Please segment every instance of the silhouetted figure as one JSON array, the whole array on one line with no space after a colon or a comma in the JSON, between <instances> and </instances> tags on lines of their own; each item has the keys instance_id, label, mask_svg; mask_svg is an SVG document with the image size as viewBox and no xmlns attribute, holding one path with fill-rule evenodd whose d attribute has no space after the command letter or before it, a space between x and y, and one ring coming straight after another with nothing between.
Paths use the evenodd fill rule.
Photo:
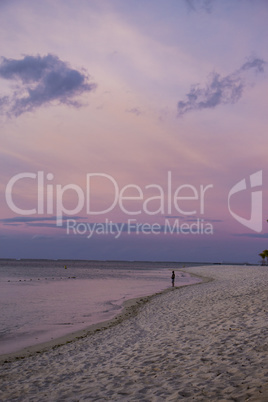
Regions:
<instances>
[{"instance_id":1,"label":"silhouetted figure","mask_svg":"<svg viewBox=\"0 0 268 402\"><path fill-rule=\"evenodd\" d=\"M172 287L174 287L175 279L175 273L176 272L172 271L172 277L171 275L172 283Z\"/></svg>"}]
</instances>

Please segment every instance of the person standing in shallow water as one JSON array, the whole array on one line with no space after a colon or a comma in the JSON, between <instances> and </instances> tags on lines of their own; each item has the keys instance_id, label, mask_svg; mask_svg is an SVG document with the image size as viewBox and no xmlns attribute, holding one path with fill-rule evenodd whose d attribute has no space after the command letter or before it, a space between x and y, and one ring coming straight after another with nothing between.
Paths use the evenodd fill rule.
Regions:
<instances>
[{"instance_id":1,"label":"person standing in shallow water","mask_svg":"<svg viewBox=\"0 0 268 402\"><path fill-rule=\"evenodd\" d=\"M175 279L175 273L176 272L172 271L172 277L171 275L172 283L172 287L174 287Z\"/></svg>"}]
</instances>

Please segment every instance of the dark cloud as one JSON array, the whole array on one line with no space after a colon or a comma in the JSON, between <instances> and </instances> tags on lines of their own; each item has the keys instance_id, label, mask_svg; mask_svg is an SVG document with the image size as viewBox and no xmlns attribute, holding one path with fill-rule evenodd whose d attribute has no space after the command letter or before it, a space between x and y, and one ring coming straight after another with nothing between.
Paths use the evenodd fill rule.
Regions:
<instances>
[{"instance_id":1,"label":"dark cloud","mask_svg":"<svg viewBox=\"0 0 268 402\"><path fill-rule=\"evenodd\" d=\"M5 105L8 101L9 100L7 96L3 96L5 97L0 97L0 108Z\"/></svg>"},{"instance_id":2,"label":"dark cloud","mask_svg":"<svg viewBox=\"0 0 268 402\"><path fill-rule=\"evenodd\" d=\"M50 240L54 238L51 236L38 235L34 235L32 238L32 240L42 240L40 241L46 240Z\"/></svg>"},{"instance_id":3,"label":"dark cloud","mask_svg":"<svg viewBox=\"0 0 268 402\"><path fill-rule=\"evenodd\" d=\"M176 215L166 215L165 218L170 219L186 219L186 216L182 215L184 216Z\"/></svg>"},{"instance_id":4,"label":"dark cloud","mask_svg":"<svg viewBox=\"0 0 268 402\"><path fill-rule=\"evenodd\" d=\"M16 82L16 88L11 96L0 97L0 105L2 113L7 113L14 116L18 116L26 112L31 111L41 106L49 104L54 101L76 107L82 106L75 98L85 92L90 92L96 88L96 84L89 82L89 76L83 71L79 71L71 68L67 63L62 61L55 55L49 54L46 56L31 56L27 55L22 59L12 59L2 58L0 65L0 77L4 79Z\"/></svg>"},{"instance_id":5,"label":"dark cloud","mask_svg":"<svg viewBox=\"0 0 268 402\"><path fill-rule=\"evenodd\" d=\"M195 110L200 110L209 108L213 108L221 104L235 103L240 99L246 86L245 75L246 71L252 70L258 73L264 71L264 65L267 63L263 60L258 58L251 58L238 69L235 72L223 77L219 74L215 72L210 74L206 87L202 88L198 84L193 86L192 87L186 96L186 100L180 101L178 103L178 116L182 116L186 113Z\"/></svg>"},{"instance_id":6,"label":"dark cloud","mask_svg":"<svg viewBox=\"0 0 268 402\"><path fill-rule=\"evenodd\" d=\"M242 65L242 66L238 71L242 72L253 68L254 70L255 68L256 72L264 72L264 67L266 63L264 60L257 58L252 58Z\"/></svg>"},{"instance_id":7,"label":"dark cloud","mask_svg":"<svg viewBox=\"0 0 268 402\"><path fill-rule=\"evenodd\" d=\"M211 12L212 10L212 6L215 0L185 0L186 3L188 7L191 11L194 11L203 10L207 12Z\"/></svg>"},{"instance_id":8,"label":"dark cloud","mask_svg":"<svg viewBox=\"0 0 268 402\"><path fill-rule=\"evenodd\" d=\"M25 224L29 227L47 228L54 228L59 229L57 228L64 229L65 229L66 225L64 224L60 226L57 226L55 221L55 223L44 223L38 222L36 223L27 223Z\"/></svg>"},{"instance_id":9,"label":"dark cloud","mask_svg":"<svg viewBox=\"0 0 268 402\"><path fill-rule=\"evenodd\" d=\"M15 226L13 227L21 226L21 224L19 223L4 223L4 225L9 226Z\"/></svg>"},{"instance_id":10,"label":"dark cloud","mask_svg":"<svg viewBox=\"0 0 268 402\"><path fill-rule=\"evenodd\" d=\"M170 219L180 219L185 221L186 222L195 222L199 219L200 221L201 219L205 222L204 223L210 222L208 223L214 223L223 222L223 220L217 219L208 218L208 219L200 217L201 216L194 216L188 217L184 215L183 216L177 215L174 216L170 215L166 215L165 218Z\"/></svg>"},{"instance_id":11,"label":"dark cloud","mask_svg":"<svg viewBox=\"0 0 268 402\"><path fill-rule=\"evenodd\" d=\"M217 219L208 219L197 217L199 218L186 219L186 222L197 222L197 220L201 221L202 219L204 223L216 223L223 222L223 220Z\"/></svg>"},{"instance_id":12,"label":"dark cloud","mask_svg":"<svg viewBox=\"0 0 268 402\"><path fill-rule=\"evenodd\" d=\"M131 109L127 109L126 112L134 114L137 116L140 116L142 113L140 109L138 108L133 108Z\"/></svg>"}]
</instances>

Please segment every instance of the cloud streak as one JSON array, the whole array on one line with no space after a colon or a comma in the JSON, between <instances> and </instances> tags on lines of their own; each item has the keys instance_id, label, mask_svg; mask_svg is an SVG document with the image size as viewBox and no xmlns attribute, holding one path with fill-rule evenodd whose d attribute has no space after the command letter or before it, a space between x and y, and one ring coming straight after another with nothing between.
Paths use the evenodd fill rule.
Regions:
<instances>
[{"instance_id":1,"label":"cloud streak","mask_svg":"<svg viewBox=\"0 0 268 402\"><path fill-rule=\"evenodd\" d=\"M180 117L189 112L196 110L210 109L223 104L236 103L241 97L246 86L245 76L249 70L259 73L263 73L266 62L262 59L256 58L251 58L236 71L228 75L223 77L218 73L214 72L210 74L206 86L202 88L199 84L192 86L190 90L186 95L186 99L178 102L177 106L178 116Z\"/></svg>"},{"instance_id":2,"label":"cloud streak","mask_svg":"<svg viewBox=\"0 0 268 402\"><path fill-rule=\"evenodd\" d=\"M29 226L42 226L49 225L49 227L55 227L58 217L56 216L44 217L37 216L39 217L20 216L16 216L16 217L0 219L0 223L2 223L6 225L10 225L12 226L25 224ZM66 221L69 219L74 219L78 220L85 219L85 217L81 216L64 216L60 218L64 221ZM43 223L41 222L47 222L50 221L55 222L51 224Z\"/></svg>"},{"instance_id":3,"label":"cloud streak","mask_svg":"<svg viewBox=\"0 0 268 402\"><path fill-rule=\"evenodd\" d=\"M268 238L268 233L240 233L238 234L233 234L233 236L241 237L256 238L264 238L264 239Z\"/></svg>"},{"instance_id":4,"label":"cloud streak","mask_svg":"<svg viewBox=\"0 0 268 402\"><path fill-rule=\"evenodd\" d=\"M2 58L0 65L0 78L17 83L10 96L6 96L0 97L0 109L3 114L7 114L16 117L26 112L30 112L40 107L50 104L55 101L61 104L66 104L70 106L77 107L82 106L76 98L86 92L93 91L96 87L96 83L89 83L89 76L83 71L79 71L70 67L69 64L61 60L55 55L49 54L42 57L40 55L34 56L27 55L20 59L12 59Z\"/></svg>"}]
</instances>

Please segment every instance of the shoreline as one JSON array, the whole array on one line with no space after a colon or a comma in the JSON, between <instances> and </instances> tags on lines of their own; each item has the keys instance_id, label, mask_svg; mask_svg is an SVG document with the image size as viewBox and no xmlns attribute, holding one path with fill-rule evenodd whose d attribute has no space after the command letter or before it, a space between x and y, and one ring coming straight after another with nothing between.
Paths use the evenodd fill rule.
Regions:
<instances>
[{"instance_id":1,"label":"shoreline","mask_svg":"<svg viewBox=\"0 0 268 402\"><path fill-rule=\"evenodd\" d=\"M201 277L206 281L177 288L169 288L162 292L140 299L130 306L129 315L125 312L118 315L119 326L115 320L104 330L100 329L88 336L31 355L24 359L20 358L1 364L1 381L0 400L35 401L37 395L40 402L50 400L107 400L119 402L143 400L156 402L181 400L202 402L209 401L266 402L268 398L268 332L267 321L268 317L267 304L268 268L259 266L223 266L217 267L204 266L187 268L183 271Z\"/></svg>"},{"instance_id":2,"label":"shoreline","mask_svg":"<svg viewBox=\"0 0 268 402\"><path fill-rule=\"evenodd\" d=\"M21 350L0 355L0 365L2 364L9 363L16 360L22 359L51 350L87 337L99 332L120 324L125 320L138 314L140 308L154 298L187 286L199 285L213 280L213 279L194 274L190 275L201 280L200 282L178 286L170 287L161 291L148 295L129 299L123 302L120 312L110 319L96 323L77 331L71 332L65 335L56 338L49 341L40 343L23 348ZM187 273L187 270L178 268L176 271Z\"/></svg>"}]
</instances>

